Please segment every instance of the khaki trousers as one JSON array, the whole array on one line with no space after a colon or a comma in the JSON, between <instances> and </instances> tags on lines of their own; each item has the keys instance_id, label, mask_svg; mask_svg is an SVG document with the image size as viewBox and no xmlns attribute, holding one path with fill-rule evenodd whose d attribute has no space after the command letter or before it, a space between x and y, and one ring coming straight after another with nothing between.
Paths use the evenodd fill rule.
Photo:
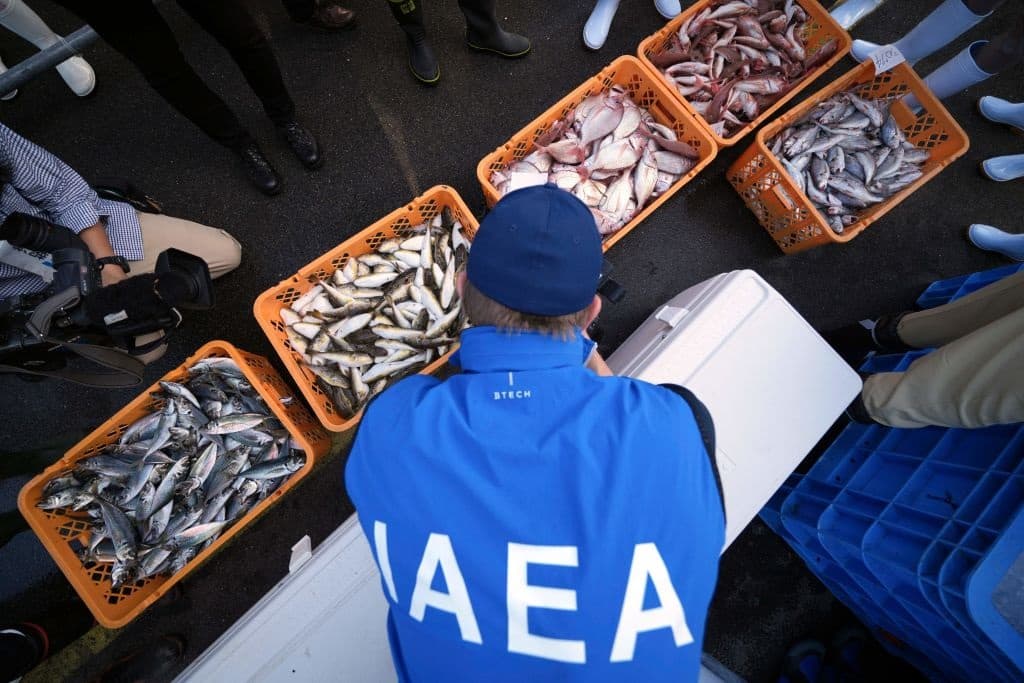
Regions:
<instances>
[{"instance_id":1,"label":"khaki trousers","mask_svg":"<svg viewBox=\"0 0 1024 683\"><path fill-rule=\"evenodd\" d=\"M903 373L876 373L865 381L862 396L867 412L876 421L892 427L913 428L935 425L947 427L976 428L999 424L1024 422L1024 272L1019 272L952 303L904 316L898 326L898 336L907 344L919 348L940 347L916 361Z\"/></svg>"},{"instance_id":2,"label":"khaki trousers","mask_svg":"<svg viewBox=\"0 0 1024 683\"><path fill-rule=\"evenodd\" d=\"M144 251L144 259L130 263L132 274L150 273L154 271L159 254L169 248L175 248L198 256L207 262L212 278L217 278L237 268L241 258L241 245L226 231L206 226L190 221L159 214L153 214L138 212ZM163 356L167 347L165 343L136 357L144 363L151 363ZM138 336L135 343L139 346L153 342L163 337L163 331Z\"/></svg>"}]
</instances>

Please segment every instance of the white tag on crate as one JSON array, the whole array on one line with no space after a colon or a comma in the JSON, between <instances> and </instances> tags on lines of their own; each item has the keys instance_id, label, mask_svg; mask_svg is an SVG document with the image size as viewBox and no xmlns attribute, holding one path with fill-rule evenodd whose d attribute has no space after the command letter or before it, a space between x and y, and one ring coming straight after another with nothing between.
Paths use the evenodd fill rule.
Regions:
<instances>
[{"instance_id":1,"label":"white tag on crate","mask_svg":"<svg viewBox=\"0 0 1024 683\"><path fill-rule=\"evenodd\" d=\"M878 48L870 55L870 59L874 62L876 75L890 70L899 64L905 62L905 58L898 48L893 45L886 45Z\"/></svg>"},{"instance_id":2,"label":"white tag on crate","mask_svg":"<svg viewBox=\"0 0 1024 683\"><path fill-rule=\"evenodd\" d=\"M547 184L548 174L544 173L518 172L511 172L508 185L508 192L532 186L542 185Z\"/></svg>"}]
</instances>

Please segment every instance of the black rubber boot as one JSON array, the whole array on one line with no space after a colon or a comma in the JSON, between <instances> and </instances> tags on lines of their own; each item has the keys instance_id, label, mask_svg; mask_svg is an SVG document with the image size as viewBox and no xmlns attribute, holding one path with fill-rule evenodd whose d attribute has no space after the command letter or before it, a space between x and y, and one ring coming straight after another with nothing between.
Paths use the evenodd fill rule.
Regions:
<instances>
[{"instance_id":1,"label":"black rubber boot","mask_svg":"<svg viewBox=\"0 0 1024 683\"><path fill-rule=\"evenodd\" d=\"M415 78L424 84L433 85L440 80L440 70L434 53L427 39L422 8L419 0L387 0L393 14L406 35L409 53L409 66Z\"/></svg>"},{"instance_id":2,"label":"black rubber boot","mask_svg":"<svg viewBox=\"0 0 1024 683\"><path fill-rule=\"evenodd\" d=\"M472 49L495 53L508 58L517 58L526 55L531 49L530 41L526 37L505 31L498 22L496 15L496 0L460 0L459 4L465 16L467 25L467 43Z\"/></svg>"}]
</instances>

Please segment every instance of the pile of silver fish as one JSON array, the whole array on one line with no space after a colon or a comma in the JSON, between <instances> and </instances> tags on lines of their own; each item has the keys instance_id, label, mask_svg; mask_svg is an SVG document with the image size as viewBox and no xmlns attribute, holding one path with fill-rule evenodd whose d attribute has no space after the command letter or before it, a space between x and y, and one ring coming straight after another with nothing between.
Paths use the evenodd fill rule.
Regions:
<instances>
[{"instance_id":1,"label":"pile of silver fish","mask_svg":"<svg viewBox=\"0 0 1024 683\"><path fill-rule=\"evenodd\" d=\"M608 91L587 97L563 118L553 123L549 129L535 141L535 150L524 158L492 173L490 180L501 196L515 189L530 185L553 183L578 197L591 209L600 233L606 237L616 232L629 222L648 202L664 193L681 177L692 169L700 155L691 145L678 139L673 128L659 124L647 110L635 104L621 86L612 86Z\"/></svg>"},{"instance_id":2,"label":"pile of silver fish","mask_svg":"<svg viewBox=\"0 0 1024 683\"><path fill-rule=\"evenodd\" d=\"M177 573L195 556L305 465L306 455L292 444L291 437L230 358L207 358L189 368L189 379L183 383L163 381L154 396L164 401L162 408L132 423L116 443L104 447L100 453L75 462L73 467L46 482L38 508L83 513L93 520L87 541L78 554L84 565L112 564L111 579L113 587L160 575Z\"/></svg>"},{"instance_id":3,"label":"pile of silver fish","mask_svg":"<svg viewBox=\"0 0 1024 683\"><path fill-rule=\"evenodd\" d=\"M797 123L784 129L768 143L769 149L779 160L800 189L825 216L831 229L838 234L860 220L859 214L907 187L924 175L921 166L928 161L930 153L908 141L890 110L891 103L861 98L852 89L822 101Z\"/></svg>"},{"instance_id":4,"label":"pile of silver fish","mask_svg":"<svg viewBox=\"0 0 1024 683\"><path fill-rule=\"evenodd\" d=\"M469 244L462 227L446 207L435 219L411 229L409 236L387 239L375 251L349 259L344 265L279 312L291 344L345 419L353 416L388 384L417 371L444 354L467 324L455 288L456 275L467 259Z\"/></svg>"},{"instance_id":5,"label":"pile of silver fish","mask_svg":"<svg viewBox=\"0 0 1024 683\"><path fill-rule=\"evenodd\" d=\"M716 0L702 11L684 21L664 51L650 57L650 61L663 72L666 78L709 124L718 136L728 138L737 133L791 89L793 85L834 55L838 46L835 39L828 40L811 54L807 54L803 35L808 13L793 0Z\"/></svg>"}]
</instances>

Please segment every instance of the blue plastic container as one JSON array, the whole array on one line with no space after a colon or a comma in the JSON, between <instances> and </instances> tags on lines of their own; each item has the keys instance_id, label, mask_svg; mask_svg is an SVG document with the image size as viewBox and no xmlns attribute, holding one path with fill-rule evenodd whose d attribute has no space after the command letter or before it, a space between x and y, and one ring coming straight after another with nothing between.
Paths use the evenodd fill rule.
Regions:
<instances>
[{"instance_id":1,"label":"blue plastic container","mask_svg":"<svg viewBox=\"0 0 1024 683\"><path fill-rule=\"evenodd\" d=\"M1024 269L1024 264L1016 264L934 282L921 294L916 303L918 307L924 309L934 307L965 296L985 286Z\"/></svg>"},{"instance_id":2,"label":"blue plastic container","mask_svg":"<svg viewBox=\"0 0 1024 683\"><path fill-rule=\"evenodd\" d=\"M854 424L847 427L806 476L793 475L763 510L762 519L788 542L834 594L871 627L896 636L879 638L888 649L910 661L933 680L1024 680L1024 620L1019 599L1024 580L1024 424L975 430L920 429L906 430ZM933 307L961 297L1024 268L1022 264L933 283L917 301L921 308ZM869 372L901 371L927 352L870 357L861 368Z\"/></svg>"}]
</instances>

